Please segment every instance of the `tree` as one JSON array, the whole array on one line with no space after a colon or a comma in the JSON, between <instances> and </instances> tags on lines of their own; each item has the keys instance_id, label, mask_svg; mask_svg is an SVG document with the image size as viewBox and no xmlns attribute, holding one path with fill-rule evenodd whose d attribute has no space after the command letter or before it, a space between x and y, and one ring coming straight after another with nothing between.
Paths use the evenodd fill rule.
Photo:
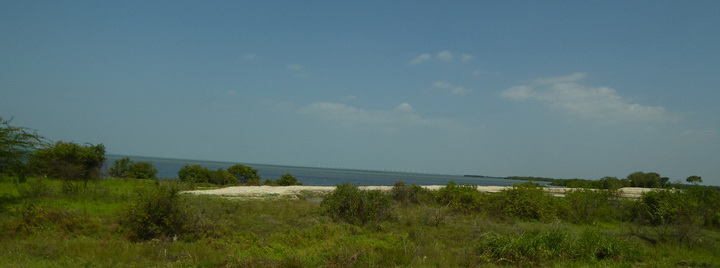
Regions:
<instances>
[{"instance_id":1,"label":"tree","mask_svg":"<svg viewBox=\"0 0 720 268\"><path fill-rule=\"evenodd\" d=\"M635 187L657 188L661 188L666 187L669 180L670 179L666 177L662 177L657 173L652 172L648 173L639 172L635 172L627 176L627 180L630 182L630 186Z\"/></svg>"},{"instance_id":2,"label":"tree","mask_svg":"<svg viewBox=\"0 0 720 268\"><path fill-rule=\"evenodd\" d=\"M142 162L134 162L127 157L124 157L119 159L115 160L113 165L108 172L110 176L118 178L125 178L148 179L157 179L157 171L153 165L149 162L144 161Z\"/></svg>"},{"instance_id":3,"label":"tree","mask_svg":"<svg viewBox=\"0 0 720 268\"><path fill-rule=\"evenodd\" d=\"M702 183L702 178L700 176L696 176L694 175L686 178L686 182L695 184L698 183Z\"/></svg>"},{"instance_id":4,"label":"tree","mask_svg":"<svg viewBox=\"0 0 720 268\"><path fill-rule=\"evenodd\" d=\"M5 173L12 173L17 175L23 179L27 171L26 161L31 153L37 149L47 145L46 139L39 135L33 130L26 128L9 125L11 120L4 120L0 117L0 174Z\"/></svg>"},{"instance_id":5,"label":"tree","mask_svg":"<svg viewBox=\"0 0 720 268\"><path fill-rule=\"evenodd\" d=\"M31 158L31 162L37 167L39 172L48 176L62 179L68 182L77 181L83 181L86 187L88 181L100 178L101 172L101 168L105 161L105 148L103 144L94 145L90 144L81 145L70 142L64 142L60 141L55 143L53 146L36 150Z\"/></svg>"},{"instance_id":6,"label":"tree","mask_svg":"<svg viewBox=\"0 0 720 268\"><path fill-rule=\"evenodd\" d=\"M243 183L247 183L250 181L260 181L261 177L257 174L257 170L249 166L241 164L237 164L228 168L228 172L237 178L238 182Z\"/></svg>"},{"instance_id":7,"label":"tree","mask_svg":"<svg viewBox=\"0 0 720 268\"><path fill-rule=\"evenodd\" d=\"M150 162L143 161L139 162L131 162L125 176L126 178L147 179L157 179L157 169Z\"/></svg>"},{"instance_id":8,"label":"tree","mask_svg":"<svg viewBox=\"0 0 720 268\"><path fill-rule=\"evenodd\" d=\"M213 184L219 185L236 184L238 180L238 179L229 172L223 169L219 169L211 173L211 176L209 182Z\"/></svg>"},{"instance_id":9,"label":"tree","mask_svg":"<svg viewBox=\"0 0 720 268\"><path fill-rule=\"evenodd\" d=\"M113 177L120 178L125 178L128 171L132 162L128 157L124 157L119 159L115 160L112 166L108 171L109 175Z\"/></svg>"},{"instance_id":10,"label":"tree","mask_svg":"<svg viewBox=\"0 0 720 268\"><path fill-rule=\"evenodd\" d=\"M301 185L303 184L299 182L296 177L295 177L290 174L285 174L275 181L274 180L274 184L285 186L294 185Z\"/></svg>"},{"instance_id":11,"label":"tree","mask_svg":"<svg viewBox=\"0 0 720 268\"><path fill-rule=\"evenodd\" d=\"M209 182L211 177L211 171L199 165L185 165L178 173L179 178L181 181L188 182L198 183L203 182Z\"/></svg>"}]
</instances>

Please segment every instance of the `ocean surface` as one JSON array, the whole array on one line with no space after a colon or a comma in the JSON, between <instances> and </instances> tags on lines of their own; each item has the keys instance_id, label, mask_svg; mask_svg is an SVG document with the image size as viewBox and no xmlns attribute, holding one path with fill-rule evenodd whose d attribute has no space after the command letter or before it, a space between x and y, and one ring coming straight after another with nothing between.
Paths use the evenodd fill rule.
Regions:
<instances>
[{"instance_id":1,"label":"ocean surface","mask_svg":"<svg viewBox=\"0 0 720 268\"><path fill-rule=\"evenodd\" d=\"M306 167L241 163L256 168L262 179L276 179L287 173L294 176L305 185L337 185L347 182L357 185L374 185L381 186L386 185L390 186L400 179L407 184L428 185L445 185L450 181L454 181L459 184L466 184L484 186L510 186L516 183L522 183L527 181L509 180L500 178L482 177L468 177L461 175L448 175L377 171ZM105 173L115 160L124 157L128 157L134 162L143 161L151 162L158 171L158 177L164 179L178 178L178 172L183 166L197 164L211 170L224 169L238 163L232 162L223 162L194 160L172 159L130 156L108 155L104 169ZM535 182L543 185L548 182Z\"/></svg>"}]
</instances>

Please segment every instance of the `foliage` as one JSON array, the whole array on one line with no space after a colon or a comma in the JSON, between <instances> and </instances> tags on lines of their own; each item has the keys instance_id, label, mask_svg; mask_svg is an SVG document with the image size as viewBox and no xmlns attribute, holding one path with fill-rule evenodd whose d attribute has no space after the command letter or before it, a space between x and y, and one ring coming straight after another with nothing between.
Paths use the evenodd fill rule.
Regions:
<instances>
[{"instance_id":1,"label":"foliage","mask_svg":"<svg viewBox=\"0 0 720 268\"><path fill-rule=\"evenodd\" d=\"M86 187L88 180L99 179L101 175L101 168L105 160L105 147L101 144L94 145L90 144L82 145L70 142L56 142L53 146L46 148L36 150L32 157L32 163L38 167L39 172L48 176L61 179L67 182L78 181L83 181Z\"/></svg>"},{"instance_id":2,"label":"foliage","mask_svg":"<svg viewBox=\"0 0 720 268\"><path fill-rule=\"evenodd\" d=\"M669 177L662 177L657 173L652 172L648 173L639 172L635 172L628 175L626 179L629 181L631 187L659 188L664 188L668 186Z\"/></svg>"},{"instance_id":3,"label":"foliage","mask_svg":"<svg viewBox=\"0 0 720 268\"><path fill-rule=\"evenodd\" d=\"M720 267L720 261L717 257L720 235L717 228L698 221L691 225L693 243L677 243L675 239L682 233L675 225L638 225L633 221L620 222L598 218L591 226L566 223L565 216L556 221L517 220L509 222L484 213L501 193L484 193L480 212L448 213L451 209L438 204L434 198L415 205L397 206L392 201L384 209L393 212L397 219L360 225L347 224L344 220L330 222L321 203L284 199L244 200L177 194L176 205L185 220L179 232L169 232L144 241L133 236L125 221L128 212L149 199L131 197L148 197L158 188L169 187L170 181L130 180L110 178L91 182L87 190L73 196L54 194L35 197L19 195L12 180L0 180L0 197L5 201L0 208L0 258L7 267L234 267L493 267L501 266L522 267ZM683 203L695 198L708 211L692 210L697 215L717 213L717 192L707 187L698 186L690 191L676 191L686 193ZM54 193L59 191L62 181L45 178L42 183ZM621 204L617 209L629 213L631 209ZM643 200L624 200L632 204L642 204ZM30 178L22 187L36 182L35 178ZM427 191L432 197L439 191ZM177 242L170 239L178 234Z\"/></svg>"},{"instance_id":4,"label":"foliage","mask_svg":"<svg viewBox=\"0 0 720 268\"><path fill-rule=\"evenodd\" d=\"M197 183L209 182L211 178L211 171L199 165L186 165L178 171L178 175L179 179L184 182Z\"/></svg>"},{"instance_id":5,"label":"foliage","mask_svg":"<svg viewBox=\"0 0 720 268\"><path fill-rule=\"evenodd\" d=\"M479 211L482 203L483 203L483 194L478 191L476 186L468 185L457 185L454 181L450 181L447 185L439 190L437 194L437 202L441 205L449 207L453 210L468 213L474 211Z\"/></svg>"},{"instance_id":6,"label":"foliage","mask_svg":"<svg viewBox=\"0 0 720 268\"><path fill-rule=\"evenodd\" d=\"M141 193L136 202L129 207L124 213L120 221L121 226L126 229L130 238L134 240L147 240L155 238L169 239L183 234L188 220L187 214L180 203L179 196L179 190L175 185L169 184L160 184L150 191Z\"/></svg>"},{"instance_id":7,"label":"foliage","mask_svg":"<svg viewBox=\"0 0 720 268\"><path fill-rule=\"evenodd\" d=\"M702 183L702 178L699 176L690 176L686 178L686 182L691 183Z\"/></svg>"},{"instance_id":8,"label":"foliage","mask_svg":"<svg viewBox=\"0 0 720 268\"><path fill-rule=\"evenodd\" d=\"M542 186L531 183L515 184L512 188L502 191L496 195L491 195L487 202L487 206L491 214L503 217L513 217L526 220L547 220L556 218L559 210L558 200L544 191Z\"/></svg>"},{"instance_id":9,"label":"foliage","mask_svg":"<svg viewBox=\"0 0 720 268\"><path fill-rule=\"evenodd\" d=\"M615 190L576 189L566 193L565 198L569 210L561 216L573 223L583 223L587 224L591 223L606 222L621 219L620 211L622 211L622 202L619 198L619 193Z\"/></svg>"},{"instance_id":10,"label":"foliage","mask_svg":"<svg viewBox=\"0 0 720 268\"><path fill-rule=\"evenodd\" d=\"M108 173L111 176L117 178L125 178L126 175L130 168L130 166L132 162L128 157L122 157L124 158L116 159L113 163L113 165L109 168Z\"/></svg>"},{"instance_id":11,"label":"foliage","mask_svg":"<svg viewBox=\"0 0 720 268\"><path fill-rule=\"evenodd\" d=\"M579 237L575 238L566 231L555 228L546 231L536 232L526 232L514 237L498 235L492 235L478 244L477 251L480 256L481 262L524 266L529 265L538 266L554 259L596 261L607 259L615 261L623 261L635 259L636 251L626 242L616 238L609 238L604 234L591 230L584 231Z\"/></svg>"},{"instance_id":12,"label":"foliage","mask_svg":"<svg viewBox=\"0 0 720 268\"><path fill-rule=\"evenodd\" d=\"M385 193L375 190L361 190L355 185L348 183L340 185L321 202L321 206L324 214L329 215L334 218L342 220L354 224L363 225L370 222L380 222L388 219L392 217L389 207L392 199Z\"/></svg>"},{"instance_id":13,"label":"foliage","mask_svg":"<svg viewBox=\"0 0 720 268\"><path fill-rule=\"evenodd\" d=\"M720 192L704 187L698 186L694 186L684 190L659 190L648 192L643 194L641 201L635 209L634 216L643 224L656 226L661 225L673 225L677 226L686 225L699 225L720 228Z\"/></svg>"},{"instance_id":14,"label":"foliage","mask_svg":"<svg viewBox=\"0 0 720 268\"><path fill-rule=\"evenodd\" d=\"M157 179L157 169L149 162L143 161L139 162L135 162L131 160L127 157L123 157L114 161L113 165L108 171L109 175L113 177L120 178L152 179Z\"/></svg>"},{"instance_id":15,"label":"foliage","mask_svg":"<svg viewBox=\"0 0 720 268\"><path fill-rule=\"evenodd\" d=\"M413 184L409 186L401 181L397 181L391 190L390 194L393 199L403 205L414 204L429 204L434 203L435 196L432 191L426 189L421 186Z\"/></svg>"},{"instance_id":16,"label":"foliage","mask_svg":"<svg viewBox=\"0 0 720 268\"><path fill-rule=\"evenodd\" d=\"M27 172L28 167L24 163L33 151L46 145L46 140L34 131L27 128L9 125L11 120L4 120L0 117L0 174L9 173L17 174L19 177L24 178Z\"/></svg>"},{"instance_id":17,"label":"foliage","mask_svg":"<svg viewBox=\"0 0 720 268\"><path fill-rule=\"evenodd\" d=\"M570 188L581 188L604 189L610 189L612 190L630 186L630 182L627 180L622 180L615 177L605 177L598 180L571 179L559 179L551 182L550 185L557 186L562 186Z\"/></svg>"},{"instance_id":18,"label":"foliage","mask_svg":"<svg viewBox=\"0 0 720 268\"><path fill-rule=\"evenodd\" d=\"M210 175L208 182L217 185L221 185L236 184L239 180L229 172L226 170L222 169L218 169L218 170L211 172Z\"/></svg>"},{"instance_id":19,"label":"foliage","mask_svg":"<svg viewBox=\"0 0 720 268\"><path fill-rule=\"evenodd\" d=\"M296 177L295 177L290 174L283 174L280 178L276 180L271 182L270 184L274 184L284 186L297 185L301 185L303 184L299 182Z\"/></svg>"},{"instance_id":20,"label":"foliage","mask_svg":"<svg viewBox=\"0 0 720 268\"><path fill-rule=\"evenodd\" d=\"M231 174L236 177L239 183L246 183L252 180L261 180L260 176L257 174L257 170L249 166L241 164L237 164L228 168L227 171Z\"/></svg>"},{"instance_id":21,"label":"foliage","mask_svg":"<svg viewBox=\"0 0 720 268\"><path fill-rule=\"evenodd\" d=\"M135 162L131 163L125 177L129 178L144 179L157 179L157 169L150 162L142 161L140 162Z\"/></svg>"}]
</instances>

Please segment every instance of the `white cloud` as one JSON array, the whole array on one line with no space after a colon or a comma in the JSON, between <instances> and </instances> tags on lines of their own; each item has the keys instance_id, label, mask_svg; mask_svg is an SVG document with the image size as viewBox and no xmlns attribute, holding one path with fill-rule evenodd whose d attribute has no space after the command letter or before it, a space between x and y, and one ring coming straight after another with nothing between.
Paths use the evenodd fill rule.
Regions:
<instances>
[{"instance_id":1,"label":"white cloud","mask_svg":"<svg viewBox=\"0 0 720 268\"><path fill-rule=\"evenodd\" d=\"M348 95L341 97L340 100L343 101L352 101L357 99L357 96L355 95Z\"/></svg>"},{"instance_id":2,"label":"white cloud","mask_svg":"<svg viewBox=\"0 0 720 268\"><path fill-rule=\"evenodd\" d=\"M462 125L452 120L439 118L424 118L416 114L414 108L408 103L401 103L393 109L387 110L369 110L358 108L340 103L316 102L303 107L299 111L303 114L316 117L325 120L340 122L344 125L348 126L365 128L366 127L378 127L388 129L398 129L410 127L425 127L446 130L476 130L475 128Z\"/></svg>"},{"instance_id":3,"label":"white cloud","mask_svg":"<svg viewBox=\"0 0 720 268\"><path fill-rule=\"evenodd\" d=\"M433 83L433 87L449 91L454 95L459 95L457 96L466 95L472 92L472 89L464 88L466 87L459 86L443 81L436 81Z\"/></svg>"},{"instance_id":4,"label":"white cloud","mask_svg":"<svg viewBox=\"0 0 720 268\"><path fill-rule=\"evenodd\" d=\"M312 75L308 74L310 73L304 72L305 68L305 66L298 64L287 64L286 67L288 69L295 73L295 77L300 78L308 78Z\"/></svg>"},{"instance_id":5,"label":"white cloud","mask_svg":"<svg viewBox=\"0 0 720 268\"><path fill-rule=\"evenodd\" d=\"M587 76L587 74L579 72L563 76L558 77L540 78L533 80L537 84L545 85L550 84L569 83L576 82L585 79Z\"/></svg>"},{"instance_id":6,"label":"white cloud","mask_svg":"<svg viewBox=\"0 0 720 268\"><path fill-rule=\"evenodd\" d=\"M394 109L397 111L402 112L409 113L413 112L413 110L412 106L408 103L401 103Z\"/></svg>"},{"instance_id":7,"label":"white cloud","mask_svg":"<svg viewBox=\"0 0 720 268\"><path fill-rule=\"evenodd\" d=\"M461 61L465 62L473 60L475 58L471 55L466 53L463 53L461 56Z\"/></svg>"},{"instance_id":8,"label":"white cloud","mask_svg":"<svg viewBox=\"0 0 720 268\"><path fill-rule=\"evenodd\" d=\"M525 100L534 96L535 92L534 92L532 87L526 86L516 86L511 88L510 88L502 92L502 97L512 100Z\"/></svg>"},{"instance_id":9,"label":"white cloud","mask_svg":"<svg viewBox=\"0 0 720 268\"><path fill-rule=\"evenodd\" d=\"M432 58L433 57L429 54L424 53L419 55L410 61L410 64L414 64L413 65L421 63L428 60Z\"/></svg>"},{"instance_id":10,"label":"white cloud","mask_svg":"<svg viewBox=\"0 0 720 268\"><path fill-rule=\"evenodd\" d=\"M456 56L448 50L443 50L433 55L426 53L421 54L417 56L410 61L410 64L413 65L419 64L431 60L437 60L445 62L452 62L456 60ZM462 53L459 57L459 61L465 62L473 60L475 57L470 54L466 53Z\"/></svg>"},{"instance_id":11,"label":"white cloud","mask_svg":"<svg viewBox=\"0 0 720 268\"><path fill-rule=\"evenodd\" d=\"M453 60L454 59L454 55L449 51L448 50L444 50L444 51L439 52L436 56L438 59L444 61L449 62Z\"/></svg>"},{"instance_id":12,"label":"white cloud","mask_svg":"<svg viewBox=\"0 0 720 268\"><path fill-rule=\"evenodd\" d=\"M237 94L237 91L235 90L228 90L224 93L226 93L226 95L231 96L233 96Z\"/></svg>"},{"instance_id":13,"label":"white cloud","mask_svg":"<svg viewBox=\"0 0 720 268\"><path fill-rule=\"evenodd\" d=\"M288 64L287 63L286 68L294 71L300 71L304 69L305 67L303 65L297 64Z\"/></svg>"},{"instance_id":14,"label":"white cloud","mask_svg":"<svg viewBox=\"0 0 720 268\"><path fill-rule=\"evenodd\" d=\"M677 121L678 117L671 114L660 106L650 106L633 103L619 95L614 89L607 87L590 87L576 83L588 76L583 73L577 73L566 76L536 79L531 85L524 85L512 87L502 92L501 96L507 99L515 101L530 100L542 102L555 109L577 117L605 122L668 122Z\"/></svg>"}]
</instances>

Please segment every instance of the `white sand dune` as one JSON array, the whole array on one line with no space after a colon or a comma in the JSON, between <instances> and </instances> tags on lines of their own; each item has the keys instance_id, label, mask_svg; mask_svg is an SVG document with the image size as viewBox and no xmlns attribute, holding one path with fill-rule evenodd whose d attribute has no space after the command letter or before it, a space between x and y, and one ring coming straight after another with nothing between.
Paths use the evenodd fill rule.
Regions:
<instances>
[{"instance_id":1,"label":"white sand dune","mask_svg":"<svg viewBox=\"0 0 720 268\"><path fill-rule=\"evenodd\" d=\"M284 196L295 197L302 194L312 193L325 194L333 191L336 186L235 186L215 189L186 191L184 193L199 195L217 195L230 198L260 198L272 196ZM620 189L621 196L627 198L635 199L640 198L642 193L652 190L651 188L624 187ZM477 186L477 189L482 192L493 193L512 188L511 186ZM564 196L566 191L572 190L572 188L545 188L545 191L555 196ZM359 189L389 191L393 186L360 186ZM421 186L427 189L436 190L446 186L442 185L431 185L429 186Z\"/></svg>"}]
</instances>

